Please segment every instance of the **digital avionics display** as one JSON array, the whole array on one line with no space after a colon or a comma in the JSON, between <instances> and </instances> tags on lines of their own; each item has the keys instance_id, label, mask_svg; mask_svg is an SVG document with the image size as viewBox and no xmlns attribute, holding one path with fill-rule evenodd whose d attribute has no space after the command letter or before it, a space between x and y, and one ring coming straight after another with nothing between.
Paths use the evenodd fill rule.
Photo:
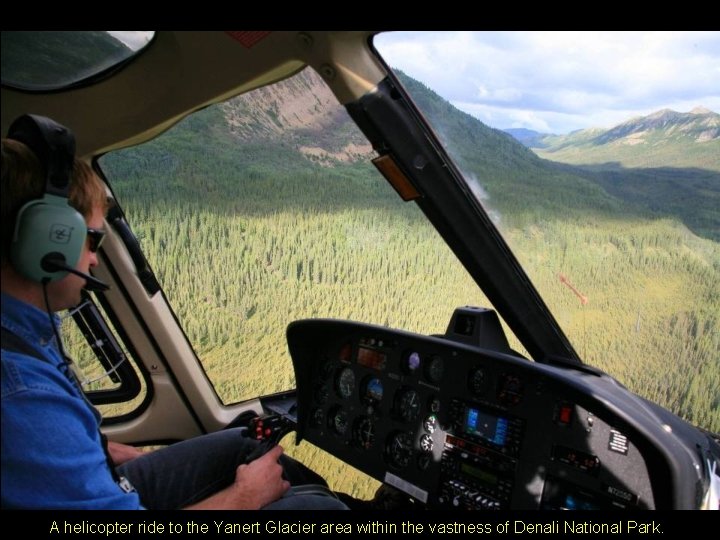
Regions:
<instances>
[{"instance_id":1,"label":"digital avionics display","mask_svg":"<svg viewBox=\"0 0 720 540\"><path fill-rule=\"evenodd\" d=\"M586 497L579 496L575 494L568 494L565 499L564 504L562 507L563 509L572 510L600 510L601 508L596 502Z\"/></svg>"},{"instance_id":2,"label":"digital avionics display","mask_svg":"<svg viewBox=\"0 0 720 540\"><path fill-rule=\"evenodd\" d=\"M465 431L469 434L478 436L492 443L501 447L505 445L507 436L508 422L506 418L494 416L480 411L474 408L466 407L465 416Z\"/></svg>"},{"instance_id":3,"label":"digital avionics display","mask_svg":"<svg viewBox=\"0 0 720 540\"><path fill-rule=\"evenodd\" d=\"M362 347L358 347L357 363L366 367L380 371L385 369L386 361L387 358L385 354L375 350Z\"/></svg>"},{"instance_id":4,"label":"digital avionics display","mask_svg":"<svg viewBox=\"0 0 720 540\"><path fill-rule=\"evenodd\" d=\"M475 467L462 463L460 466L460 471L475 478L482 481L486 485L494 486L498 483L498 479L497 475Z\"/></svg>"}]
</instances>

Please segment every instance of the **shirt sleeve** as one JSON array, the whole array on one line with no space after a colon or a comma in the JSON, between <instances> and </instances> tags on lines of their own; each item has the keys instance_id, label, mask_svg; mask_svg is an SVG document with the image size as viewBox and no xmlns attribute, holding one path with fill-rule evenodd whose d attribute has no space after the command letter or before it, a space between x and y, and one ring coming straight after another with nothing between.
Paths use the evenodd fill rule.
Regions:
<instances>
[{"instance_id":1,"label":"shirt sleeve","mask_svg":"<svg viewBox=\"0 0 720 540\"><path fill-rule=\"evenodd\" d=\"M96 418L84 399L73 391L68 380L53 366L25 357L32 367L32 373L25 372L27 362L14 362L15 377L22 382L11 391L4 387L2 401L2 507L46 509L142 509L139 497L135 492L126 493L114 481L103 450ZM3 379L8 365L3 361Z\"/></svg>"}]
</instances>

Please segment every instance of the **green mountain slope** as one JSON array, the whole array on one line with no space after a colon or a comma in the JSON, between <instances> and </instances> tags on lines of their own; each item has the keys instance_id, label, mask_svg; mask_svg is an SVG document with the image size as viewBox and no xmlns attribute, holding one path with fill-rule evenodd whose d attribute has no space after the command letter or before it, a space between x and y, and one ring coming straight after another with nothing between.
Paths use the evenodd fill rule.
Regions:
<instances>
[{"instance_id":1,"label":"green mountain slope","mask_svg":"<svg viewBox=\"0 0 720 540\"><path fill-rule=\"evenodd\" d=\"M595 128L577 131L566 135L553 135L541 137L534 146L536 153L543 158L570 164L595 165L606 168L655 168L664 167L705 169L720 172L720 114L699 107L686 114L665 109L644 117L635 118L607 130Z\"/></svg>"}]
</instances>

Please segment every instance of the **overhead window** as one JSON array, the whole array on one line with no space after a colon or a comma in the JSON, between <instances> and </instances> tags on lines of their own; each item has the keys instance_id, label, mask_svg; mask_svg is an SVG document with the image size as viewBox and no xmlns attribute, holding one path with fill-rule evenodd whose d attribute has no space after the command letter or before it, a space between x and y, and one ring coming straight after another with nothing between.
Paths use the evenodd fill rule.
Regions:
<instances>
[{"instance_id":1,"label":"overhead window","mask_svg":"<svg viewBox=\"0 0 720 540\"><path fill-rule=\"evenodd\" d=\"M148 46L152 40L155 32L104 31L3 31L1 47L2 85L18 89L30 91L49 91L58 90L82 84L89 84L127 63Z\"/></svg>"}]
</instances>

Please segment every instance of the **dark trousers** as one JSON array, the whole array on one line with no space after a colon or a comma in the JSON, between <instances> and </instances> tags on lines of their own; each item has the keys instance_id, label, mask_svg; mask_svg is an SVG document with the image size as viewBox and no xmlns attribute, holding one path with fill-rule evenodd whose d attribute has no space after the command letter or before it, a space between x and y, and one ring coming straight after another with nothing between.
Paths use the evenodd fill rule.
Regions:
<instances>
[{"instance_id":1,"label":"dark trousers","mask_svg":"<svg viewBox=\"0 0 720 540\"><path fill-rule=\"evenodd\" d=\"M230 485L234 480L237 467L247 462L247 458L255 449L258 443L242 436L242 429L228 429L177 443L152 452L117 467L118 473L127 478L137 491L144 506L150 509L178 509L197 502ZM293 509L298 510L346 509L345 505L334 497L317 494L309 494L302 486L310 484L328 486L320 476L290 457L282 456L280 462L283 467L285 477L293 487L280 499L263 508L273 510Z\"/></svg>"}]
</instances>

